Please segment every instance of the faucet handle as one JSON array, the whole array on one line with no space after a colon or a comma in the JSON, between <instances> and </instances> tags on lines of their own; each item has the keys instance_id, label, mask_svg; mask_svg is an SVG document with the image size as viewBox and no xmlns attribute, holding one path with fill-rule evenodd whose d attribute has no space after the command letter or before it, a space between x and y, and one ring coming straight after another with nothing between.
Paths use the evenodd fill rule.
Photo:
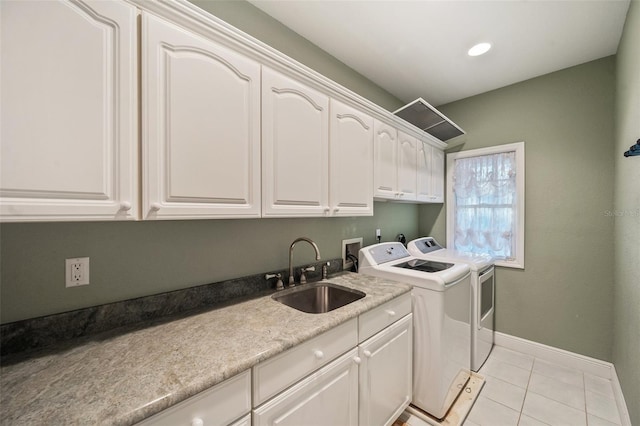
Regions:
<instances>
[{"instance_id":1,"label":"faucet handle","mask_svg":"<svg viewBox=\"0 0 640 426\"><path fill-rule=\"evenodd\" d=\"M284 289L284 285L282 279L281 280L282 276L283 275L280 273L275 274L265 274L265 279L268 280L272 278L277 278L276 289L276 290L280 290Z\"/></svg>"},{"instance_id":2,"label":"faucet handle","mask_svg":"<svg viewBox=\"0 0 640 426\"><path fill-rule=\"evenodd\" d=\"M300 283L303 284L307 282L305 274L305 272L315 271L315 266L309 266L305 268L301 268L301 270Z\"/></svg>"}]
</instances>

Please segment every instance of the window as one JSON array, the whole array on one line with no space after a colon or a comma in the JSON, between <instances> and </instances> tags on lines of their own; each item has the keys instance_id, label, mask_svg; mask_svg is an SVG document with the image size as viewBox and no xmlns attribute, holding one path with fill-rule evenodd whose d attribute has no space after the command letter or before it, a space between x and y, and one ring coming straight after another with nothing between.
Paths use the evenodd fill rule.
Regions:
<instances>
[{"instance_id":1,"label":"window","mask_svg":"<svg viewBox=\"0 0 640 426\"><path fill-rule=\"evenodd\" d=\"M457 250L478 253L488 253L495 257L497 265L524 269L524 141L511 144L447 154L447 246Z\"/></svg>"}]
</instances>

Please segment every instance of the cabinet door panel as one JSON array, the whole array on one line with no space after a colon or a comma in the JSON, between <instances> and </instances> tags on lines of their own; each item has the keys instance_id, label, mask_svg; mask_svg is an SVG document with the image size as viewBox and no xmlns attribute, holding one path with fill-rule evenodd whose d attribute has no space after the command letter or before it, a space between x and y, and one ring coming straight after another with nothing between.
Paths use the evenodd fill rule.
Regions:
<instances>
[{"instance_id":1,"label":"cabinet door panel","mask_svg":"<svg viewBox=\"0 0 640 426\"><path fill-rule=\"evenodd\" d=\"M416 199L417 174L417 142L415 138L398 131L398 147L399 151L398 158L398 185L399 199L408 201Z\"/></svg>"},{"instance_id":2,"label":"cabinet door panel","mask_svg":"<svg viewBox=\"0 0 640 426\"><path fill-rule=\"evenodd\" d=\"M263 405L254 410L253 421L254 426L298 426L303 425L314 426L339 425L343 426L358 425L358 366L354 360L358 350L354 349L347 353Z\"/></svg>"},{"instance_id":3,"label":"cabinet door panel","mask_svg":"<svg viewBox=\"0 0 640 426\"><path fill-rule=\"evenodd\" d=\"M433 148L432 153L432 186L433 202L444 202L444 169L445 155L443 151L435 148Z\"/></svg>"},{"instance_id":4,"label":"cabinet door panel","mask_svg":"<svg viewBox=\"0 0 640 426\"><path fill-rule=\"evenodd\" d=\"M412 398L412 379L413 375L412 364L412 315L410 314L379 333L359 346L359 355L362 361L360 368L360 383L359 392L360 398L359 425L366 426L390 425L408 405Z\"/></svg>"},{"instance_id":5,"label":"cabinet door panel","mask_svg":"<svg viewBox=\"0 0 640 426\"><path fill-rule=\"evenodd\" d=\"M431 201L432 194L431 191L432 182L431 171L431 161L433 148L428 144L418 140L417 169L417 200L427 202Z\"/></svg>"},{"instance_id":6,"label":"cabinet door panel","mask_svg":"<svg viewBox=\"0 0 640 426\"><path fill-rule=\"evenodd\" d=\"M397 133L396 129L384 123L374 120L374 196L384 198L396 199L397 189L397 157L398 153L397 144Z\"/></svg>"},{"instance_id":7,"label":"cabinet door panel","mask_svg":"<svg viewBox=\"0 0 640 426\"><path fill-rule=\"evenodd\" d=\"M328 146L329 100L327 96L289 77L264 67L263 72L262 100L263 148L263 216L321 216L328 213Z\"/></svg>"},{"instance_id":8,"label":"cabinet door panel","mask_svg":"<svg viewBox=\"0 0 640 426\"><path fill-rule=\"evenodd\" d=\"M330 188L329 192L332 215L339 216L373 215L373 119L349 106L333 99L331 99L330 147Z\"/></svg>"},{"instance_id":9,"label":"cabinet door panel","mask_svg":"<svg viewBox=\"0 0 640 426\"><path fill-rule=\"evenodd\" d=\"M144 113L146 133L143 138L145 167L144 186L144 210L146 218L258 217L260 212L259 131L260 64L215 43L149 15L145 15L143 28L145 95Z\"/></svg>"},{"instance_id":10,"label":"cabinet door panel","mask_svg":"<svg viewBox=\"0 0 640 426\"><path fill-rule=\"evenodd\" d=\"M444 200L444 152L432 146L425 142L418 141L418 165L417 169L418 177L417 200L432 203L442 203Z\"/></svg>"},{"instance_id":11,"label":"cabinet door panel","mask_svg":"<svg viewBox=\"0 0 640 426\"><path fill-rule=\"evenodd\" d=\"M2 220L67 220L132 219L137 217L137 100L136 9L125 3L115 2L62 1L30 2L7 1L0 3L2 49L1 53L2 121L0 158L1 208Z\"/></svg>"}]
</instances>

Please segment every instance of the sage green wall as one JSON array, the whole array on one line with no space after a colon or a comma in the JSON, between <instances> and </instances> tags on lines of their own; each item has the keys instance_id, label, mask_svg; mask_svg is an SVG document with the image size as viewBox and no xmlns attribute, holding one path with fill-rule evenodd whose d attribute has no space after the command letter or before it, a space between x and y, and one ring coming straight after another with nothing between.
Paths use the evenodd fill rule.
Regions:
<instances>
[{"instance_id":1,"label":"sage green wall","mask_svg":"<svg viewBox=\"0 0 640 426\"><path fill-rule=\"evenodd\" d=\"M613 219L605 214L613 208L613 156L615 72L615 57L608 57L439 107L441 111L467 131L464 143L453 150L466 150L521 141L525 141L526 176L525 217L525 270L497 268L496 327L501 332L604 360L611 360L613 304ZM420 233L434 235L444 243L445 229L445 209L437 206L420 207Z\"/></svg>"},{"instance_id":2,"label":"sage green wall","mask_svg":"<svg viewBox=\"0 0 640 426\"><path fill-rule=\"evenodd\" d=\"M640 157L625 158L622 154L640 138L640 1L632 1L629 10L617 56L616 119L616 140L614 152L615 175L614 196L615 259L614 268L614 332L613 359L630 414L632 424L640 425L640 364L638 360L640 356Z\"/></svg>"},{"instance_id":3,"label":"sage green wall","mask_svg":"<svg viewBox=\"0 0 640 426\"><path fill-rule=\"evenodd\" d=\"M415 205L383 203L375 203L375 216L359 218L204 220L133 222L6 224L1 225L2 323L178 289L288 267L288 247L297 236L308 236L318 244L322 258L341 258L341 239L363 237L366 245L375 243L375 228L381 228L384 241L393 240L400 231L408 237L417 237L418 210ZM90 256L91 285L65 289L64 258ZM314 253L310 246L299 243L293 256L296 265L314 261Z\"/></svg>"},{"instance_id":4,"label":"sage green wall","mask_svg":"<svg viewBox=\"0 0 640 426\"><path fill-rule=\"evenodd\" d=\"M375 216L362 218L277 219L180 221L114 223L66 223L0 224L0 321L4 323L223 280L288 267L288 246L298 236L308 236L318 243L323 258L341 258L341 240L361 236L366 244L375 243L375 228L381 228L384 241L391 240L402 231L408 238L417 237L418 209L415 205L383 203L375 203ZM251 5L243 1L197 2L218 16L286 54L391 111L401 105L400 101ZM64 258L90 256L91 285L68 289L64 287ZM294 257L297 264L313 260L312 250L300 244Z\"/></svg>"},{"instance_id":5,"label":"sage green wall","mask_svg":"<svg viewBox=\"0 0 640 426\"><path fill-rule=\"evenodd\" d=\"M393 111L406 104L324 51L251 4L244 0L188 0L192 3L267 44L314 70L366 98L389 111Z\"/></svg>"}]
</instances>

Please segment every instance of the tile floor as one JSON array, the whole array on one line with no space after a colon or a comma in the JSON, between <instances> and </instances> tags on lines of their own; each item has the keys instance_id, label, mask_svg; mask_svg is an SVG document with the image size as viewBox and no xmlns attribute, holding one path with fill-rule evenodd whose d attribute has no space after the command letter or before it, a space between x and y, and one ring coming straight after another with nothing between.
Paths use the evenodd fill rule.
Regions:
<instances>
[{"instance_id":1,"label":"tile floor","mask_svg":"<svg viewBox=\"0 0 640 426\"><path fill-rule=\"evenodd\" d=\"M485 379L485 383L463 426L613 426L622 424L615 400L611 381L587 373L548 362L529 355L513 351L496 345L489 358L479 372Z\"/></svg>"}]
</instances>

